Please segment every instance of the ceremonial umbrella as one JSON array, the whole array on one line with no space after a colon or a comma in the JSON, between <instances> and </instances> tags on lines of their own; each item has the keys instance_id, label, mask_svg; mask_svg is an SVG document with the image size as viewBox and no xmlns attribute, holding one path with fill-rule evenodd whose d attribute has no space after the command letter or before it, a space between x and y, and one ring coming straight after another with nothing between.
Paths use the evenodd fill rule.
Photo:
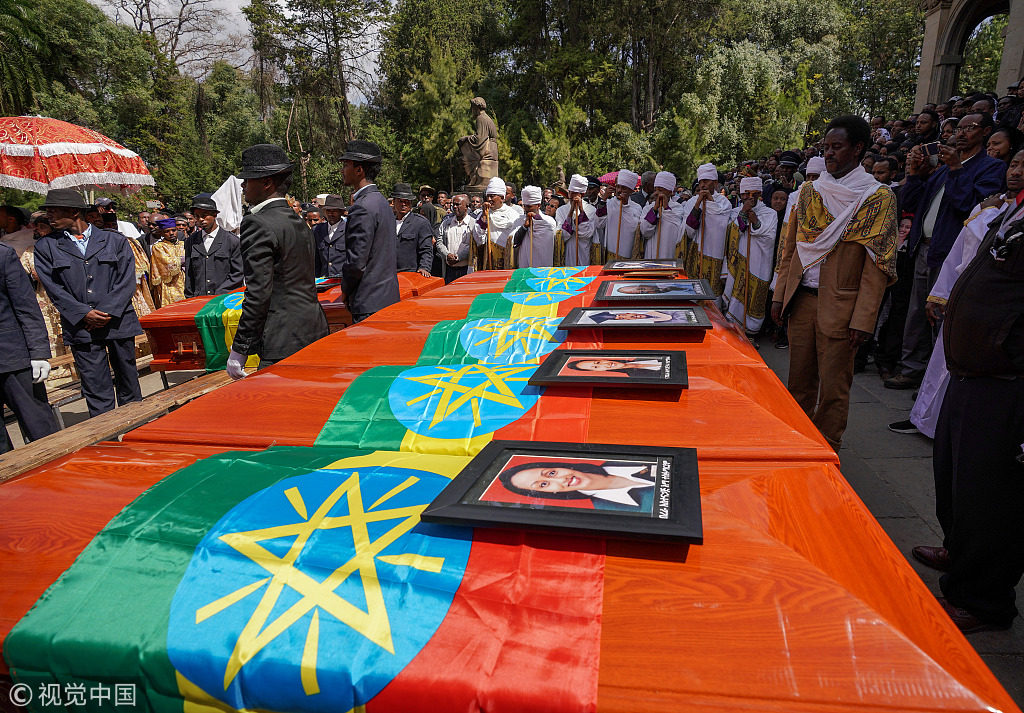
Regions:
<instances>
[{"instance_id":1,"label":"ceremonial umbrella","mask_svg":"<svg viewBox=\"0 0 1024 713\"><path fill-rule=\"evenodd\" d=\"M137 190L144 185L154 185L154 181L140 156L96 131L52 118L22 116L0 118L0 186L45 194L48 190L68 188L115 190L123 193Z\"/></svg>"},{"instance_id":2,"label":"ceremonial umbrella","mask_svg":"<svg viewBox=\"0 0 1024 713\"><path fill-rule=\"evenodd\" d=\"M610 172L603 175L598 179L600 183L613 185L617 182L618 171L613 171L615 172Z\"/></svg>"}]
</instances>

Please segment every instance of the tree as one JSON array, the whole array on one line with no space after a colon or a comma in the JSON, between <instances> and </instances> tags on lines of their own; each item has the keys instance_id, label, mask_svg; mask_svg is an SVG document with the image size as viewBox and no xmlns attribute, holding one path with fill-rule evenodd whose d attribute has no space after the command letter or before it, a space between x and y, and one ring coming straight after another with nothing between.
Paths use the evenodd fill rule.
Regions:
<instances>
[{"instance_id":1,"label":"tree","mask_svg":"<svg viewBox=\"0 0 1024 713\"><path fill-rule=\"evenodd\" d=\"M975 92L1001 92L998 86L998 76L1008 20L1007 14L999 14L984 20L972 33L967 42L959 81L960 93L965 95Z\"/></svg>"},{"instance_id":2,"label":"tree","mask_svg":"<svg viewBox=\"0 0 1024 713\"><path fill-rule=\"evenodd\" d=\"M27 0L0 0L0 113L7 115L23 114L32 103L34 91L40 86L42 77L36 63L39 36L36 23L30 11L31 5Z\"/></svg>"}]
</instances>

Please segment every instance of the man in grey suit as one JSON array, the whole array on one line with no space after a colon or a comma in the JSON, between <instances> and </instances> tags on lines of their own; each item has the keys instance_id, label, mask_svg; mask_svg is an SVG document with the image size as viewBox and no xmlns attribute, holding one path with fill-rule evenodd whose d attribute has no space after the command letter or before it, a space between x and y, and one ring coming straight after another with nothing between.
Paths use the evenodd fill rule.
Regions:
<instances>
[{"instance_id":1,"label":"man in grey suit","mask_svg":"<svg viewBox=\"0 0 1024 713\"><path fill-rule=\"evenodd\" d=\"M243 168L237 176L243 179L243 192L252 212L243 218L240 238L243 261L246 265L247 285L241 314L227 364L227 372L235 379L245 377L244 366L248 355L260 354L260 368L276 363L328 334L328 323L318 300L315 285L315 248L312 234L305 222L289 205L285 197L291 185L293 166L284 150L274 144L260 144L242 151Z\"/></svg>"},{"instance_id":2,"label":"man in grey suit","mask_svg":"<svg viewBox=\"0 0 1024 713\"><path fill-rule=\"evenodd\" d=\"M346 302L356 322L361 321L375 312L399 301L400 297L397 275L396 234L396 221L391 207L373 182L378 174L382 158L379 147L373 142L354 140L348 143L346 151L341 157L345 184L354 189L353 200L346 225L346 263L343 269L343 286Z\"/></svg>"},{"instance_id":3,"label":"man in grey suit","mask_svg":"<svg viewBox=\"0 0 1024 713\"><path fill-rule=\"evenodd\" d=\"M243 287L243 267L239 237L218 226L216 219L219 209L211 193L202 193L193 198L192 209L199 228L185 239L185 271L186 275L184 293L186 297L223 294Z\"/></svg>"},{"instance_id":4,"label":"man in grey suit","mask_svg":"<svg viewBox=\"0 0 1024 713\"><path fill-rule=\"evenodd\" d=\"M412 201L415 197L411 191L411 185L404 183L399 183L394 186L392 195L394 216L396 221L397 243L397 271L402 272L418 272L425 277L430 277L435 238L431 222L425 215L411 211Z\"/></svg>"},{"instance_id":5,"label":"man in grey suit","mask_svg":"<svg viewBox=\"0 0 1024 713\"><path fill-rule=\"evenodd\" d=\"M36 275L60 314L64 341L71 348L90 416L110 412L117 405L142 400L137 368L134 337L143 333L132 303L132 297L136 288L134 254L122 234L97 228L85 221L86 205L82 196L72 189L56 189L48 192L44 204L55 232L38 240L35 246ZM115 374L112 382L110 371L112 365Z\"/></svg>"}]
</instances>

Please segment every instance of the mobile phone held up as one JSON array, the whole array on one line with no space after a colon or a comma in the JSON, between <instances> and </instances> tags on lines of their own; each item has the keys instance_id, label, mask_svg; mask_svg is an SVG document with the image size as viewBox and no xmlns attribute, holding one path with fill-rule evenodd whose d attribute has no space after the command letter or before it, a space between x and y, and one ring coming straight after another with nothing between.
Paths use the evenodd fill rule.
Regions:
<instances>
[{"instance_id":1,"label":"mobile phone held up","mask_svg":"<svg viewBox=\"0 0 1024 713\"><path fill-rule=\"evenodd\" d=\"M924 144L921 147L925 155L931 156L934 155L938 155L940 150L941 142L936 141Z\"/></svg>"}]
</instances>

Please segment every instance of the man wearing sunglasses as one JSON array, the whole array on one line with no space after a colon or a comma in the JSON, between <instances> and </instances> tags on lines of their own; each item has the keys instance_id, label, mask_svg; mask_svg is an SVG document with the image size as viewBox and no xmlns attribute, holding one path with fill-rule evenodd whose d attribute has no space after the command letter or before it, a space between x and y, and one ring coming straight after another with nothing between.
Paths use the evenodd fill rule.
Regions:
<instances>
[{"instance_id":1,"label":"man wearing sunglasses","mask_svg":"<svg viewBox=\"0 0 1024 713\"><path fill-rule=\"evenodd\" d=\"M907 240L907 250L914 263L913 284L904 332L902 356L897 374L883 383L887 389L916 389L920 384L934 344L935 332L926 315L926 300L944 261L972 208L989 196L1005 190L1005 163L986 154L984 147L994 125L990 114L971 113L962 117L956 129L956 148L940 144L923 144L913 147L907 158L907 180L901 195L903 210L914 212L913 224Z\"/></svg>"}]
</instances>

